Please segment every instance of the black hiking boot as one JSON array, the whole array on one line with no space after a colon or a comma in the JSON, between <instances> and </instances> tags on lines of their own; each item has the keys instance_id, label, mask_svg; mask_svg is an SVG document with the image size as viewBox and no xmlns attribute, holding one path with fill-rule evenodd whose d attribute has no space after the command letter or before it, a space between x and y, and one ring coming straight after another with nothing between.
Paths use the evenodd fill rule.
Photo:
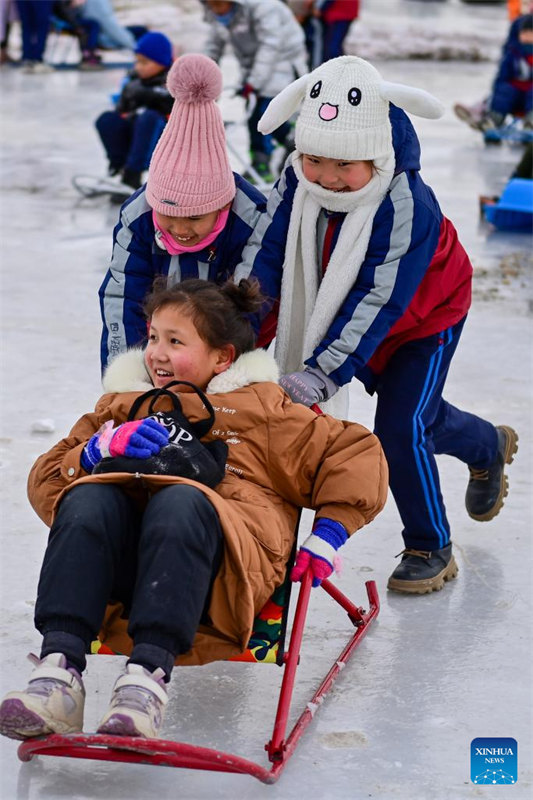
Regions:
<instances>
[{"instance_id":1,"label":"black hiking boot","mask_svg":"<svg viewBox=\"0 0 533 800\"><path fill-rule=\"evenodd\" d=\"M451 541L446 547L432 551L423 551L407 548L401 553L402 559L389 578L387 588L399 592L406 593L423 594L441 590L446 582L456 577L458 570L452 551Z\"/></svg>"},{"instance_id":2,"label":"black hiking boot","mask_svg":"<svg viewBox=\"0 0 533 800\"><path fill-rule=\"evenodd\" d=\"M466 508L470 517L478 521L488 521L494 518L499 512L508 493L508 479L504 472L505 465L511 463L518 448L518 435L513 429L507 426L497 426L498 438L498 449L495 461L487 469L480 469L469 466L470 477L466 492L465 501Z\"/></svg>"}]
</instances>

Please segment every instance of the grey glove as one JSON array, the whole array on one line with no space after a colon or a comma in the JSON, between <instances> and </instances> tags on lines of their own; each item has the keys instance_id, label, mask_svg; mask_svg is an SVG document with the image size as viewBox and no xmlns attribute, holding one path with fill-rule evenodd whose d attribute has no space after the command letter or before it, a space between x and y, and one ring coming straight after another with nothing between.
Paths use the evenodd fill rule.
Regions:
<instances>
[{"instance_id":1,"label":"grey glove","mask_svg":"<svg viewBox=\"0 0 533 800\"><path fill-rule=\"evenodd\" d=\"M286 391L294 402L301 403L309 407L316 403L322 402L333 396L338 391L339 386L326 375L320 368L306 367L304 371L292 373L281 377L278 384Z\"/></svg>"}]
</instances>

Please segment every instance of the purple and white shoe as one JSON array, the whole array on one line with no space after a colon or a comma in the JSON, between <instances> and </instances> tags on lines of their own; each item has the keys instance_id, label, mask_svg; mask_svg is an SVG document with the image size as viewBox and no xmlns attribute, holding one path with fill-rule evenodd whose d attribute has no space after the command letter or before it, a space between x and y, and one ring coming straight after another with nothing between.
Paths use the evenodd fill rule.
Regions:
<instances>
[{"instance_id":1,"label":"purple and white shoe","mask_svg":"<svg viewBox=\"0 0 533 800\"><path fill-rule=\"evenodd\" d=\"M164 681L164 671L159 668L151 673L140 665L129 663L126 667L125 673L116 680L108 710L101 721L97 729L97 733L121 736L137 736L147 738L157 738L163 721L164 712L168 699Z\"/></svg>"},{"instance_id":2,"label":"purple and white shoe","mask_svg":"<svg viewBox=\"0 0 533 800\"><path fill-rule=\"evenodd\" d=\"M21 740L53 733L73 733L82 731L85 694L82 679L77 671L67 667L66 657L60 653L53 653L40 660L32 653L28 657L36 666L31 674L29 684L24 691L7 693L0 706L0 734L14 739Z\"/></svg>"}]
</instances>

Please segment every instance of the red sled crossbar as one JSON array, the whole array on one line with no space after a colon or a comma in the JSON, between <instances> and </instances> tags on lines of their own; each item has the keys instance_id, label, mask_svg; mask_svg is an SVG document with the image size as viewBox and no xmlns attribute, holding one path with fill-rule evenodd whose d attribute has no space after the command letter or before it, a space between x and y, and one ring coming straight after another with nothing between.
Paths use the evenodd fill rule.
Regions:
<instances>
[{"instance_id":1,"label":"red sled crossbar","mask_svg":"<svg viewBox=\"0 0 533 800\"><path fill-rule=\"evenodd\" d=\"M30 761L34 755L44 755L168 766L222 772L248 774L267 784L275 783L294 751L298 742L339 673L344 667L379 612L379 599L375 581L366 581L366 587L369 605L368 611L353 605L345 595L328 580L324 580L321 585L328 595L346 611L356 630L327 674L286 739L285 736L311 589L312 576L309 569L303 577L297 602L288 651L283 656L284 671L272 737L265 747L272 765L270 769L234 754L181 742L153 739L94 734L54 734L44 737L29 739L20 744L17 754L21 761Z\"/></svg>"}]
</instances>

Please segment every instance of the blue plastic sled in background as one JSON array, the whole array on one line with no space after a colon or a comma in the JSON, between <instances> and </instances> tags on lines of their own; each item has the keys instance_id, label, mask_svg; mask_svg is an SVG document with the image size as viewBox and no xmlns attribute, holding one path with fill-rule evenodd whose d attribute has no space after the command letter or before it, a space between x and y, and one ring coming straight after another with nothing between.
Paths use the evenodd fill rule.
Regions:
<instances>
[{"instance_id":1,"label":"blue plastic sled in background","mask_svg":"<svg viewBox=\"0 0 533 800\"><path fill-rule=\"evenodd\" d=\"M493 204L484 205L483 210L486 220L500 230L533 231L533 180L522 178L513 178L508 183L498 201Z\"/></svg>"}]
</instances>

